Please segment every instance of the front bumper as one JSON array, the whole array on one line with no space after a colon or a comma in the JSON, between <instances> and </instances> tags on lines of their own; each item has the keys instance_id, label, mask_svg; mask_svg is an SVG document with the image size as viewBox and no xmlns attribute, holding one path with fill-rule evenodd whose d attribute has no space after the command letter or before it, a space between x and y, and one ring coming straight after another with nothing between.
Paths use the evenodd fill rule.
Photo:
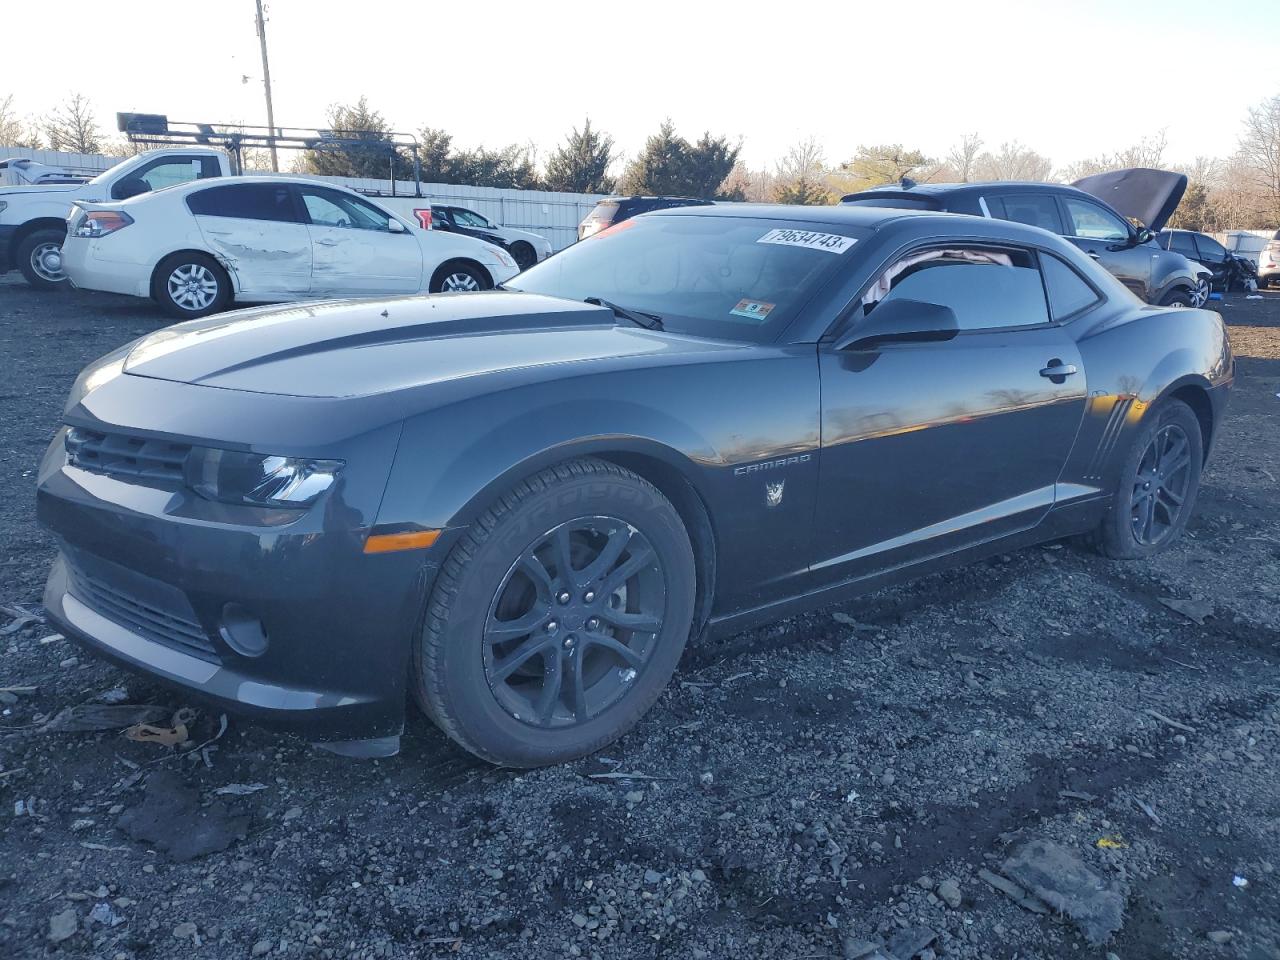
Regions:
<instances>
[{"instance_id":1,"label":"front bumper","mask_svg":"<svg viewBox=\"0 0 1280 960\"><path fill-rule=\"evenodd\" d=\"M422 551L366 556L362 551L371 508L358 509L348 497L367 497L369 484L357 476L346 490L342 481L313 508L282 517L278 512L209 503L184 488L164 489L74 467L66 461L61 430L42 463L37 492L37 518L58 540L59 554L47 583L44 601L51 619L66 636L124 666L151 675L221 709L257 718L346 752L373 756L393 752L403 727L409 650L435 566ZM265 651L244 643L246 623L266 637ZM361 741L373 747L342 749L348 741Z\"/></svg>"}]
</instances>

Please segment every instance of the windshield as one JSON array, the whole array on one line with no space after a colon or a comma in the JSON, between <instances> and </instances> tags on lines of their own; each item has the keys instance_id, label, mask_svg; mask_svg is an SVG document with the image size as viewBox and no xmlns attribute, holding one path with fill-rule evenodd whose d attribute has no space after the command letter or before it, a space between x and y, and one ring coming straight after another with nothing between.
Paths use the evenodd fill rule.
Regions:
<instances>
[{"instance_id":1,"label":"windshield","mask_svg":"<svg viewBox=\"0 0 1280 960\"><path fill-rule=\"evenodd\" d=\"M630 219L567 249L505 283L507 288L577 300L599 297L629 310L660 316L665 330L724 339L764 342L774 339L815 291L846 262L857 240L869 234L865 229L848 226L745 217L678 215L649 215Z\"/></svg>"}]
</instances>

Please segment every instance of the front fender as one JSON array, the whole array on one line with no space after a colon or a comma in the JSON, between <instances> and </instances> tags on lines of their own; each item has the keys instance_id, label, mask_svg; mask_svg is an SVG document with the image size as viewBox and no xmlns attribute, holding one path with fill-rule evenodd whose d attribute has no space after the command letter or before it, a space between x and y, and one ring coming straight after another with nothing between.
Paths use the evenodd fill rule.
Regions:
<instances>
[{"instance_id":1,"label":"front fender","mask_svg":"<svg viewBox=\"0 0 1280 960\"><path fill-rule=\"evenodd\" d=\"M452 531L440 541L443 547L516 482L554 463L589 455L621 455L630 466L652 460L685 478L707 508L716 535L720 581L727 591L753 595L783 589L784 582L805 569L817 487L819 451L819 386L814 348L750 349L732 361L670 365L576 377L570 375L473 396L408 418L378 518L379 526L413 525ZM770 481L777 490L772 503L766 494Z\"/></svg>"},{"instance_id":2,"label":"front fender","mask_svg":"<svg viewBox=\"0 0 1280 960\"><path fill-rule=\"evenodd\" d=\"M704 496L697 462L710 466L721 459L707 439L662 411L631 402L601 399L593 406L571 399L543 407L512 407L485 397L479 404L490 409L442 418L439 412L408 420L378 523L414 523L437 528L467 527L497 496L520 480L552 464L579 457L610 452L635 453L655 458L682 472Z\"/></svg>"}]
</instances>

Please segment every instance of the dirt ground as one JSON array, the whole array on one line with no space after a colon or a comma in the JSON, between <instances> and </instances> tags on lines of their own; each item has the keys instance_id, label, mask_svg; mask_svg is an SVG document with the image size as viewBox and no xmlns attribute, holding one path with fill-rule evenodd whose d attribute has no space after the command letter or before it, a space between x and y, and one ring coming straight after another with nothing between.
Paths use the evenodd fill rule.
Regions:
<instances>
[{"instance_id":1,"label":"dirt ground","mask_svg":"<svg viewBox=\"0 0 1280 960\"><path fill-rule=\"evenodd\" d=\"M0 956L126 958L344 957L843 958L935 958L1280 958L1280 294L1222 302L1240 360L1235 396L1186 539L1153 563L1110 563L1071 542L1029 549L689 651L669 690L637 729L599 757L538 772L497 771L467 757L415 713L397 758L347 762L235 717L198 714L186 752L109 733L51 732L39 728L65 708L105 698L162 707L160 718L187 704L171 691L93 659L16 608L37 611L53 545L34 523L34 474L75 374L89 360L166 322L146 302L78 294L39 296L8 277L0 281L0 605L0 689L0 714ZM979 876L1010 875L1005 859L1029 840L1050 840L1093 873L1076 877L1123 908L1123 926L1102 946L1086 940L1078 901L1055 901L1068 916L1032 912Z\"/></svg>"}]
</instances>

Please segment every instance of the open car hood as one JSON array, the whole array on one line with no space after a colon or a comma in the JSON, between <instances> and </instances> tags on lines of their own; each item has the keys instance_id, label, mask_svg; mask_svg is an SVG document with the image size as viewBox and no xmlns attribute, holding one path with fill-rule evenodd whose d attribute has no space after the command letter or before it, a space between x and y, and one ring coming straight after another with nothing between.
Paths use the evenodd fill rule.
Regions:
<instances>
[{"instance_id":1,"label":"open car hood","mask_svg":"<svg viewBox=\"0 0 1280 960\"><path fill-rule=\"evenodd\" d=\"M1149 168L1132 168L1097 174L1074 181L1073 186L1105 202L1124 216L1139 221L1153 231L1160 231L1176 209L1187 187L1188 179L1186 175Z\"/></svg>"}]
</instances>

